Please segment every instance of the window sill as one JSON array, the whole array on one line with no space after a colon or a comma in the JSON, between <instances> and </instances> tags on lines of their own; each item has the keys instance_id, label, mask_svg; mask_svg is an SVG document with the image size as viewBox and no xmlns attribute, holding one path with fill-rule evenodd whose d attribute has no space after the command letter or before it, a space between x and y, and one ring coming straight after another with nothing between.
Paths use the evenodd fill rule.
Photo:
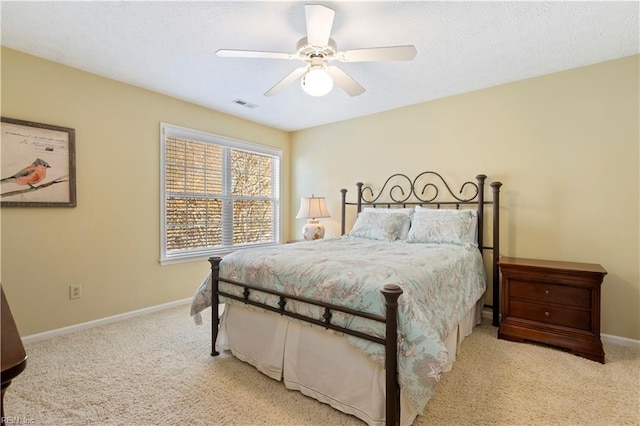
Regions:
<instances>
[{"instance_id":1,"label":"window sill","mask_svg":"<svg viewBox=\"0 0 640 426\"><path fill-rule=\"evenodd\" d=\"M167 265L197 261L208 261L209 257L216 256L223 257L228 254L232 253L239 250L244 250L252 248L273 246L280 245L280 242L275 242L273 243L252 245L244 247L237 247L212 251L203 252L185 253L168 257L160 257L159 262L162 266Z\"/></svg>"}]
</instances>

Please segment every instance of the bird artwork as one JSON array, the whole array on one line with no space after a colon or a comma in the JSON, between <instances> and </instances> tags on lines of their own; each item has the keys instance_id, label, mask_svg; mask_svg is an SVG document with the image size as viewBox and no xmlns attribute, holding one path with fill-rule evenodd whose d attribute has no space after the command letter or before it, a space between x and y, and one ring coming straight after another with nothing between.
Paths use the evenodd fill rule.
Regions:
<instances>
[{"instance_id":1,"label":"bird artwork","mask_svg":"<svg viewBox=\"0 0 640 426\"><path fill-rule=\"evenodd\" d=\"M1 179L0 183L4 184L7 183L14 183L20 185L27 185L32 188L35 188L34 185L42 181L46 176L46 169L51 167L47 162L39 158L31 164L9 177Z\"/></svg>"}]
</instances>

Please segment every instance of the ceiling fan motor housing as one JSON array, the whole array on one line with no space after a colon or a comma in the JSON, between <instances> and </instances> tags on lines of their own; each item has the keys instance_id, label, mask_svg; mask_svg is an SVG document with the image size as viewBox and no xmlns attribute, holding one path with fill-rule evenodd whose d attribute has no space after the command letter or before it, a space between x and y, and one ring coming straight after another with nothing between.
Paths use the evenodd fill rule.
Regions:
<instances>
[{"instance_id":1,"label":"ceiling fan motor housing","mask_svg":"<svg viewBox=\"0 0 640 426\"><path fill-rule=\"evenodd\" d=\"M326 46L314 46L308 42L307 36L298 41L296 47L299 57L303 60L310 62L314 58L320 57L324 62L334 59L337 53L337 45L333 39L329 39Z\"/></svg>"}]
</instances>

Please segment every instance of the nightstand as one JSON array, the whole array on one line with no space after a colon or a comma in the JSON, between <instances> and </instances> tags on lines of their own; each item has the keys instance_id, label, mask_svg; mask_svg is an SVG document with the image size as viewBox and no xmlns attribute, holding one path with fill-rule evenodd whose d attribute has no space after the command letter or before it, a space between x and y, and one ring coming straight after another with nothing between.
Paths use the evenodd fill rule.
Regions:
<instances>
[{"instance_id":1,"label":"nightstand","mask_svg":"<svg viewBox=\"0 0 640 426\"><path fill-rule=\"evenodd\" d=\"M498 338L519 342L530 341L538 342L567 349L572 353L604 364L604 353L600 336L600 313L601 285L607 272L601 265L594 264L502 257L498 263L502 276L502 294L501 301L502 317L498 332Z\"/></svg>"}]
</instances>

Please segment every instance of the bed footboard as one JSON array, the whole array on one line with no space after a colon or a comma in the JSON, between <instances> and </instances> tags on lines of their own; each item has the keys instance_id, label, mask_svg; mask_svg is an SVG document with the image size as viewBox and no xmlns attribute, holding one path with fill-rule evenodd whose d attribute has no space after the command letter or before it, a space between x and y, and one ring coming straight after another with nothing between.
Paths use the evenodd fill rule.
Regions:
<instances>
[{"instance_id":1,"label":"bed footboard","mask_svg":"<svg viewBox=\"0 0 640 426\"><path fill-rule=\"evenodd\" d=\"M385 349L386 425L399 425L400 417L400 393L398 379L398 357L397 348L398 334L397 329L398 299L403 292L399 286L390 284L384 286L381 292L385 298L386 316L381 316L359 311L344 307L302 297L287 294L219 277L219 267L222 257L210 257L209 261L211 265L212 283L212 339L211 356L219 355L216 346L220 320L219 315L219 307L220 295L234 300L306 322L334 330L383 345ZM383 338L340 326L331 322L332 314L335 310L354 316L380 322L385 324L385 337ZM321 319L306 316L286 309L287 302L291 300L314 305L324 309ZM279 296L278 308L250 299L252 292L260 292ZM220 290L220 281L243 289L242 296L233 294Z\"/></svg>"},{"instance_id":2,"label":"bed footboard","mask_svg":"<svg viewBox=\"0 0 640 426\"><path fill-rule=\"evenodd\" d=\"M209 261L211 265L211 282L212 288L211 299L212 316L211 327L212 329L211 356L216 356L220 354L216 349L216 344L218 333L220 320L219 305L219 265L222 258L220 257L210 257Z\"/></svg>"}]
</instances>

